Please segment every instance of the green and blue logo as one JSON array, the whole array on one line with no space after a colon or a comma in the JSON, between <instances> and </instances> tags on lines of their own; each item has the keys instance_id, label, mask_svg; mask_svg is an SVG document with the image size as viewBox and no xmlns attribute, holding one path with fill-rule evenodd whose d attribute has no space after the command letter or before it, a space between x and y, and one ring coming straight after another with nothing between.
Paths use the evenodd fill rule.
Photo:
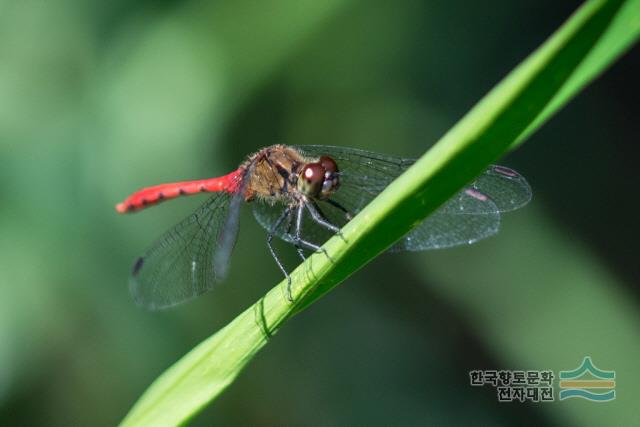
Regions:
<instances>
[{"instance_id":1,"label":"green and blue logo","mask_svg":"<svg viewBox=\"0 0 640 427\"><path fill-rule=\"evenodd\" d=\"M586 356L579 367L574 370L568 371L560 371L559 376L559 385L560 387L559 400L563 400L571 398L581 398L592 401L599 402L607 402L615 399L615 371L605 371L597 368L593 363L590 356Z\"/></svg>"}]
</instances>

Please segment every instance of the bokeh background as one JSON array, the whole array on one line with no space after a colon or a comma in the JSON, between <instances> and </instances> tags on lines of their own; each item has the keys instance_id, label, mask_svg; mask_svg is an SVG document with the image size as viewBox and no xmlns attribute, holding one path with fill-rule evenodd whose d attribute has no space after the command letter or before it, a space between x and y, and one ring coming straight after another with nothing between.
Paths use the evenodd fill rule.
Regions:
<instances>
[{"instance_id":1,"label":"bokeh background","mask_svg":"<svg viewBox=\"0 0 640 427\"><path fill-rule=\"evenodd\" d=\"M475 2L402 0L165 1L0 0L0 425L115 425L154 378L195 345L216 331L282 279L265 247L265 233L246 210L229 280L207 296L169 311L150 313L136 307L127 294L127 277L133 260L158 236L202 202L204 196L178 200L132 216L117 216L113 206L136 188L157 183L214 176L229 172L250 152L273 143L343 145L406 156L420 156L482 96L568 17L581 2L544 0ZM500 235L475 245L436 252L381 256L285 326L220 399L195 418L194 425L422 425L426 424L529 425L630 425L639 395L639 300L637 147L640 64L636 47L519 149L500 161L527 176L535 192L529 207L504 217ZM542 404L497 404L494 388L470 388L469 369L575 369L587 354L600 369L616 370L618 399L605 405L575 400ZM294 251L284 248L290 268L297 263Z\"/></svg>"}]
</instances>

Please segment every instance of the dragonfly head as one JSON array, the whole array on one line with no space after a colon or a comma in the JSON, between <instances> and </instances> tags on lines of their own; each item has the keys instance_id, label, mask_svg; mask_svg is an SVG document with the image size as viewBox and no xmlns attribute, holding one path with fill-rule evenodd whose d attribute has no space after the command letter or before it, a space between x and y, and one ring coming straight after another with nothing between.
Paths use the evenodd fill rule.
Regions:
<instances>
[{"instance_id":1,"label":"dragonfly head","mask_svg":"<svg viewBox=\"0 0 640 427\"><path fill-rule=\"evenodd\" d=\"M325 156L321 156L317 162L306 164L301 171L297 183L298 190L308 197L323 199L327 199L336 191L339 186L339 177L337 164L332 158Z\"/></svg>"}]
</instances>

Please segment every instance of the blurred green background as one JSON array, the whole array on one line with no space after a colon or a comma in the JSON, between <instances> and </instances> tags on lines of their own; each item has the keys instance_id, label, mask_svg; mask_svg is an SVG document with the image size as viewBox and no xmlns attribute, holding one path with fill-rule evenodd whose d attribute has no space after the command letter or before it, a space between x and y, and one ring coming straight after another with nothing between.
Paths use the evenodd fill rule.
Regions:
<instances>
[{"instance_id":1,"label":"blurred green background","mask_svg":"<svg viewBox=\"0 0 640 427\"><path fill-rule=\"evenodd\" d=\"M114 205L140 186L226 174L256 149L274 143L343 145L406 156L419 156L482 96L568 17L581 2L523 1L515 2L302 0L264 1L0 1L0 425L113 425L121 419L154 378L205 337L213 333L282 279L266 249L265 234L246 209L229 279L214 292L172 310L150 313L137 308L127 294L127 277L134 259L158 236L200 204L205 196L181 199L132 216L116 215ZM535 191L529 207L504 217L500 235L476 245L436 252L383 255L286 325L226 393L195 419L194 425L420 425L429 424L630 425L640 395L638 278L637 161L639 56L636 47L525 144L500 162L525 174ZM469 369L575 369L587 354L599 368L617 371L617 400L606 405L574 400L542 404L498 404L494 389L469 387ZM290 268L298 262L293 250L285 250Z\"/></svg>"}]
</instances>

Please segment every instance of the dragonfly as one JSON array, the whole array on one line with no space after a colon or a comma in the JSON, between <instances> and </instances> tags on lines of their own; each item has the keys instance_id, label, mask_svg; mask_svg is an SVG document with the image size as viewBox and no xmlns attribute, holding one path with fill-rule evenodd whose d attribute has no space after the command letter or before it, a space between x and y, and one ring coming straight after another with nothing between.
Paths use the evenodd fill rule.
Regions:
<instances>
[{"instance_id":1,"label":"dragonfly","mask_svg":"<svg viewBox=\"0 0 640 427\"><path fill-rule=\"evenodd\" d=\"M291 278L273 244L276 237L294 246L303 261L310 252L322 252L329 257L321 245L333 235L341 235L340 229L416 160L381 154L353 148L316 145L292 146L278 144L264 148L249 156L235 171L221 177L157 185L137 191L115 206L118 213L131 213L183 195L212 193L210 197L192 214L169 230L135 261L129 280L130 291L136 303L151 310L174 306L203 294L225 279L238 233L240 208L245 203L251 203L256 220L266 231L267 247L276 264L287 280L287 298L292 301ZM393 252L438 249L473 243L498 233L501 213L517 209L530 202L532 191L525 178L510 168L492 165L389 249Z\"/></svg>"}]
</instances>

